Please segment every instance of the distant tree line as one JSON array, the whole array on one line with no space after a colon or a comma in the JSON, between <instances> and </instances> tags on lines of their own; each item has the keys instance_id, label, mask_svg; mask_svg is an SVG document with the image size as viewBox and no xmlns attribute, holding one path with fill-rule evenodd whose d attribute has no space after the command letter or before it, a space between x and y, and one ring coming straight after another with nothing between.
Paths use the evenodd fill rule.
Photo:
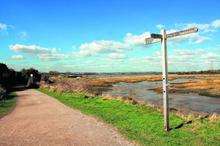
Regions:
<instances>
[{"instance_id":1,"label":"distant tree line","mask_svg":"<svg viewBox=\"0 0 220 146\"><path fill-rule=\"evenodd\" d=\"M203 71L194 71L180 72L171 72L174 74L181 74L179 75L184 74L220 74L220 70L207 70Z\"/></svg>"},{"instance_id":2,"label":"distant tree line","mask_svg":"<svg viewBox=\"0 0 220 146\"><path fill-rule=\"evenodd\" d=\"M34 79L36 82L40 81L41 77L41 75L38 71L38 70L32 68L28 69L23 69L20 71L16 71L12 69L8 68L6 64L0 63L0 87L6 89L7 91L11 90L12 87L16 85L23 85L27 84L28 80L30 76L30 74L33 74L34 78Z\"/></svg>"},{"instance_id":3,"label":"distant tree line","mask_svg":"<svg viewBox=\"0 0 220 146\"><path fill-rule=\"evenodd\" d=\"M100 75L144 75L153 74L158 75L163 73L161 72L114 72L110 73L100 72L102 73L96 72L61 72L55 71L51 71L48 73L44 73L45 75L50 76L56 76L60 75L67 76L83 76ZM185 71L173 72L169 72L169 74L220 74L220 70L205 70L203 71Z\"/></svg>"}]
</instances>

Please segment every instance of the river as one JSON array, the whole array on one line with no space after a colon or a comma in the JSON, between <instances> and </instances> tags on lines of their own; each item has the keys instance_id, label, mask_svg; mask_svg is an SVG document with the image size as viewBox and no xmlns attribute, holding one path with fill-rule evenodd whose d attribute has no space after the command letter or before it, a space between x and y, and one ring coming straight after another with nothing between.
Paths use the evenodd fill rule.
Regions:
<instances>
[{"instance_id":1,"label":"river","mask_svg":"<svg viewBox=\"0 0 220 146\"><path fill-rule=\"evenodd\" d=\"M115 97L126 97L131 96L136 99L144 101L150 104L152 104L156 106L162 106L162 94L159 94L149 89L152 89L159 86L162 86L161 82L154 82L142 81L144 82L132 83L125 83L123 82L114 84L113 87L109 90L103 92L103 96L108 95ZM186 112L192 112L190 111L196 112L211 113L215 113L220 114L220 98L209 97L205 96L201 96L197 94L193 93L187 94L177 93L173 93L175 94L169 94L169 100L170 108L175 109ZM188 80L186 79L178 79L170 82L173 83L178 83L183 82Z\"/></svg>"}]
</instances>

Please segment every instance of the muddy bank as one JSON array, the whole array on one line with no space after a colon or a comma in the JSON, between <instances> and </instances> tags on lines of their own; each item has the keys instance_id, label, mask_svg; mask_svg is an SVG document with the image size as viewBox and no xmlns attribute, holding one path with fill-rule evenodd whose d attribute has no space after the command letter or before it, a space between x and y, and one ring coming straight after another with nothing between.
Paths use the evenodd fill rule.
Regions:
<instances>
[{"instance_id":1,"label":"muddy bank","mask_svg":"<svg viewBox=\"0 0 220 146\"><path fill-rule=\"evenodd\" d=\"M133 98L139 101L145 102L151 105L159 108L162 107L162 94L155 92L151 89L156 87L161 86L161 82L151 82L143 81L145 82L133 83L120 83L114 84L112 88L110 90L103 92L103 96L122 97L126 98L127 97ZM178 93L174 93L169 95L170 109L180 111L187 114L188 113L197 113L197 112L201 113L205 113L209 114L214 113L220 114L220 99L218 98L214 98L206 96L201 96L195 93L183 94ZM175 81L178 82L180 81Z\"/></svg>"}]
</instances>

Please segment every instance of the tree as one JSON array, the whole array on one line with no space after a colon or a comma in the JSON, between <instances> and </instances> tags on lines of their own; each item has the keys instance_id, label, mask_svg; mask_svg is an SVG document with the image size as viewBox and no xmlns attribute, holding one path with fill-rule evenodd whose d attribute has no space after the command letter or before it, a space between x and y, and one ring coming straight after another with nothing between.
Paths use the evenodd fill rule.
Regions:
<instances>
[{"instance_id":1,"label":"tree","mask_svg":"<svg viewBox=\"0 0 220 146\"><path fill-rule=\"evenodd\" d=\"M6 64L0 63L0 85L8 91L9 90L14 86L18 84L24 84L26 85L31 74L33 74L34 83L39 82L41 79L41 75L38 71L38 70L32 68L28 69L22 69L22 71L21 72L17 72L12 69L9 69Z\"/></svg>"},{"instance_id":2,"label":"tree","mask_svg":"<svg viewBox=\"0 0 220 146\"><path fill-rule=\"evenodd\" d=\"M16 77L16 73L13 69L9 69L6 64L0 63L0 85L4 88L8 90L9 89L15 84Z\"/></svg>"},{"instance_id":3,"label":"tree","mask_svg":"<svg viewBox=\"0 0 220 146\"><path fill-rule=\"evenodd\" d=\"M22 69L21 72L22 76L24 77L27 82L31 74L33 74L34 80L34 81L39 82L41 79L41 74L38 72L39 71L33 68L29 68L31 69Z\"/></svg>"}]
</instances>

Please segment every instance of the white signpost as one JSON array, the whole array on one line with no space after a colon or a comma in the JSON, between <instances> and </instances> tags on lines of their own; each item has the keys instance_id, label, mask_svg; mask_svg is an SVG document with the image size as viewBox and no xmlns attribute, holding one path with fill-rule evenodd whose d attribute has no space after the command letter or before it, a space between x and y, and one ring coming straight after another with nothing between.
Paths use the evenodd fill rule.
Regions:
<instances>
[{"instance_id":1,"label":"white signpost","mask_svg":"<svg viewBox=\"0 0 220 146\"><path fill-rule=\"evenodd\" d=\"M169 106L168 89L168 67L167 50L167 39L175 37L192 33L198 32L198 28L194 27L192 28L180 31L167 34L165 29L161 30L161 34L151 34L151 37L145 39L146 45L154 43L161 42L162 56L162 74L163 94L163 104L164 122L164 127L166 131L169 131L170 127L169 126Z\"/></svg>"}]
</instances>

